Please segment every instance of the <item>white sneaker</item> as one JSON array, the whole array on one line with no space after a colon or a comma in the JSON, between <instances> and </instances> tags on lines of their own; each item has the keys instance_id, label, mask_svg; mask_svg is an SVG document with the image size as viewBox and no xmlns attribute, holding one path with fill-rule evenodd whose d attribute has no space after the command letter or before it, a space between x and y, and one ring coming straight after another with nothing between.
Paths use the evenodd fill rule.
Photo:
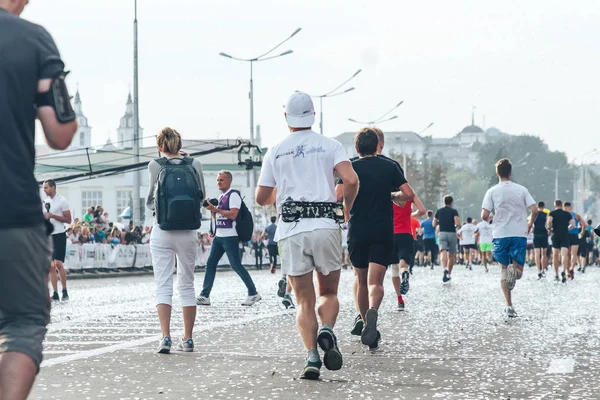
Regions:
<instances>
[{"instance_id":1,"label":"white sneaker","mask_svg":"<svg viewBox=\"0 0 600 400\"><path fill-rule=\"evenodd\" d=\"M258 294L257 294L253 296L248 296L248 298L240 305L245 306L251 306L253 305L262 299L262 297Z\"/></svg>"},{"instance_id":2,"label":"white sneaker","mask_svg":"<svg viewBox=\"0 0 600 400\"><path fill-rule=\"evenodd\" d=\"M507 306L505 311L508 318L514 318L518 317L517 313L516 312L512 306Z\"/></svg>"},{"instance_id":3,"label":"white sneaker","mask_svg":"<svg viewBox=\"0 0 600 400\"><path fill-rule=\"evenodd\" d=\"M172 342L170 337L166 336L160 340L157 352L163 354L169 354L171 348Z\"/></svg>"},{"instance_id":4,"label":"white sneaker","mask_svg":"<svg viewBox=\"0 0 600 400\"><path fill-rule=\"evenodd\" d=\"M184 341L183 338L178 344L177 349L178 351L189 352L193 352L194 350L194 343L192 338L189 339Z\"/></svg>"},{"instance_id":5,"label":"white sneaker","mask_svg":"<svg viewBox=\"0 0 600 400\"><path fill-rule=\"evenodd\" d=\"M515 286L518 273L515 267L511 264L507 266L507 277L506 281L508 291L512 291L513 290Z\"/></svg>"},{"instance_id":6,"label":"white sneaker","mask_svg":"<svg viewBox=\"0 0 600 400\"><path fill-rule=\"evenodd\" d=\"M210 299L201 295L200 294L197 298L197 305L208 306L212 305L211 304Z\"/></svg>"}]
</instances>

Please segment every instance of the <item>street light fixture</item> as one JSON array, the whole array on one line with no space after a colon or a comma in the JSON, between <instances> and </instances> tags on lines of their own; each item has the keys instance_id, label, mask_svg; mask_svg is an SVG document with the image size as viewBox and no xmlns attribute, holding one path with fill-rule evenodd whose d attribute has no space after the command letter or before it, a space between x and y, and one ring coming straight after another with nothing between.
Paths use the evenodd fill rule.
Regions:
<instances>
[{"instance_id":1,"label":"street light fixture","mask_svg":"<svg viewBox=\"0 0 600 400\"><path fill-rule=\"evenodd\" d=\"M324 94L320 95L312 95L310 97L319 98L320 102L320 133L322 134L324 133L323 128L323 98L329 98L345 94L354 90L354 87L349 88L341 92L337 92L341 87L348 83L358 75L363 69L359 69L349 78L332 90Z\"/></svg>"},{"instance_id":2,"label":"street light fixture","mask_svg":"<svg viewBox=\"0 0 600 400\"><path fill-rule=\"evenodd\" d=\"M427 127L421 130L418 134L420 135L426 131L434 125L434 122L431 122Z\"/></svg>"},{"instance_id":3,"label":"street light fixture","mask_svg":"<svg viewBox=\"0 0 600 400\"><path fill-rule=\"evenodd\" d=\"M350 121L356 123L365 125L372 126L375 124L387 122L394 119L399 118L396 116L394 116L390 118L384 119L386 117L391 113L394 111L403 104L403 101L400 101L397 105L382 115L378 118L371 121L361 121L350 118L347 119Z\"/></svg>"},{"instance_id":4,"label":"street light fixture","mask_svg":"<svg viewBox=\"0 0 600 400\"><path fill-rule=\"evenodd\" d=\"M246 59L242 58L239 58L223 52L218 53L220 56L238 61L246 62L250 62L250 89L249 93L250 107L250 142L254 145L254 103L253 80L253 62L265 61L285 56L293 53L293 50L288 50L277 55L268 56L275 50L288 41L302 30L302 28L298 28L284 40L266 52L256 57ZM250 189L252 198L254 198L254 180L254 169L250 179ZM252 149L250 155L252 159L254 154L254 149ZM254 215L254 201L252 201L252 210ZM248 171L249 175L250 171Z\"/></svg>"}]
</instances>

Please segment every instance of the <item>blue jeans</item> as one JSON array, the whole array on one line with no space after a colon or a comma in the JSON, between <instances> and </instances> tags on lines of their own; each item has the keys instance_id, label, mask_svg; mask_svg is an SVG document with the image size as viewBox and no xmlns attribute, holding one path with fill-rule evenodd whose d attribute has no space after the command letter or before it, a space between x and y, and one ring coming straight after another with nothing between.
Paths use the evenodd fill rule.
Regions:
<instances>
[{"instance_id":1,"label":"blue jeans","mask_svg":"<svg viewBox=\"0 0 600 400\"><path fill-rule=\"evenodd\" d=\"M252 279L247 270L243 267L240 256L239 241L237 236L231 237L220 237L216 236L213 241L205 272L205 276L201 296L205 297L209 297L215 280L217 264L224 254L226 253L231 267L239 276L247 287L249 296L253 296L257 294L256 288Z\"/></svg>"},{"instance_id":2,"label":"blue jeans","mask_svg":"<svg viewBox=\"0 0 600 400\"><path fill-rule=\"evenodd\" d=\"M508 266L512 261L522 267L525 263L526 259L526 255L527 239L522 237L508 237L506 238L493 239L493 252L494 259L504 266Z\"/></svg>"}]
</instances>

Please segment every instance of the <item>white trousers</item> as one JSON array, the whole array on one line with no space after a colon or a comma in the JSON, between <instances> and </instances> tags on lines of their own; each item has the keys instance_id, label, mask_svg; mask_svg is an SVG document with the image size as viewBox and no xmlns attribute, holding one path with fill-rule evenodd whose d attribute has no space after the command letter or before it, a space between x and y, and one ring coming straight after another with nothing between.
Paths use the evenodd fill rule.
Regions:
<instances>
[{"instance_id":1,"label":"white trousers","mask_svg":"<svg viewBox=\"0 0 600 400\"><path fill-rule=\"evenodd\" d=\"M163 304L172 305L173 287L173 275L176 267L178 279L177 286L182 307L195 306L196 304L194 281L194 273L198 244L197 234L195 230L175 231L163 231L155 224L151 233L150 246L156 290L156 298L157 304Z\"/></svg>"}]
</instances>

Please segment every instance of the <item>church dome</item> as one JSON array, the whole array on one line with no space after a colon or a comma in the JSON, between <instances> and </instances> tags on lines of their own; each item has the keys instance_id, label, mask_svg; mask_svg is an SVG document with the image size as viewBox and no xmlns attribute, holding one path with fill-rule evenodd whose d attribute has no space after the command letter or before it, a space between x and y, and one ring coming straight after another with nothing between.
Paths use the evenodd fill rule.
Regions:
<instances>
[{"instance_id":1,"label":"church dome","mask_svg":"<svg viewBox=\"0 0 600 400\"><path fill-rule=\"evenodd\" d=\"M470 126L466 126L461 132L462 133L482 133L484 132L479 126L475 125L468 125Z\"/></svg>"}]
</instances>

